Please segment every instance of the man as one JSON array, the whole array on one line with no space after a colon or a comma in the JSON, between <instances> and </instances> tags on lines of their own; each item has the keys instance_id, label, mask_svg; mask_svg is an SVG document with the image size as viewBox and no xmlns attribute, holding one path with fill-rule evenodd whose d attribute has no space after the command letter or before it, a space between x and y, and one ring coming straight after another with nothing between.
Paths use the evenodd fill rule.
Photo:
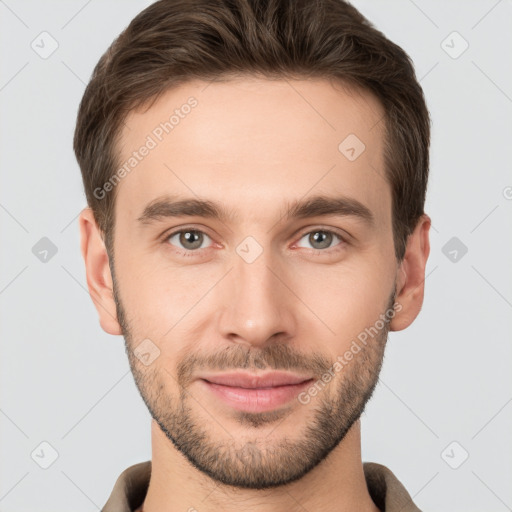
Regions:
<instances>
[{"instance_id":1,"label":"man","mask_svg":"<svg viewBox=\"0 0 512 512\"><path fill-rule=\"evenodd\" d=\"M138 15L98 62L79 108L74 148L82 173L89 206L80 215L81 243L89 289L103 329L113 335L123 335L134 380L152 416L152 460L131 466L120 475L103 511L294 511L303 510L407 512L419 510L402 484L386 466L361 460L360 417L377 384L389 331L406 329L421 310L428 253L430 218L423 212L429 165L429 115L410 60L404 52L371 26L352 6L339 0L160 0Z\"/></svg>"}]
</instances>

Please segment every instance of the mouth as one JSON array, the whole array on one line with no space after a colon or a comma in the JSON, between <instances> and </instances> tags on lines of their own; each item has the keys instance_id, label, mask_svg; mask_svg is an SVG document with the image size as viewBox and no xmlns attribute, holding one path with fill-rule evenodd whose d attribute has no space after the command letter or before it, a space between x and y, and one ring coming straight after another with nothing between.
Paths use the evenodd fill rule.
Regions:
<instances>
[{"instance_id":1,"label":"mouth","mask_svg":"<svg viewBox=\"0 0 512 512\"><path fill-rule=\"evenodd\" d=\"M314 377L283 372L275 372L258 375L245 372L235 372L231 373L203 375L197 381L218 400L232 408L242 411L255 413L271 411L288 403L295 398L300 392L314 381Z\"/></svg>"}]
</instances>

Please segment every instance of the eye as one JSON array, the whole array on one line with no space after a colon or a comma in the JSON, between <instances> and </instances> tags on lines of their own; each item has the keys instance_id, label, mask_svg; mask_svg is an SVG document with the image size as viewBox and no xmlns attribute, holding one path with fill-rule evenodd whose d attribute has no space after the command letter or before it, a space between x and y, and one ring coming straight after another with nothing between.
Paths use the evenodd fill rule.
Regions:
<instances>
[{"instance_id":1,"label":"eye","mask_svg":"<svg viewBox=\"0 0 512 512\"><path fill-rule=\"evenodd\" d=\"M201 250L209 247L205 244L207 239L212 240L209 236L201 230L189 228L174 231L174 232L164 237L164 243L172 245L178 249L184 250L177 250L178 254L185 256L193 256ZM347 242L343 236L334 231L326 229L315 229L315 230L307 232L302 235L300 240L305 239L313 247L309 247L314 251L328 253L343 249ZM341 243L331 245L338 239ZM300 247L304 247L299 241L297 245Z\"/></svg>"},{"instance_id":2,"label":"eye","mask_svg":"<svg viewBox=\"0 0 512 512\"><path fill-rule=\"evenodd\" d=\"M204 249L203 244L206 238L211 238L203 232L199 230L193 229L181 229L183 230L176 231L165 237L165 242L171 243L173 245L177 244L181 244L181 248L179 245L176 247L180 248L185 249L185 252L190 251L194 252L200 249ZM173 244L173 239L176 241Z\"/></svg>"},{"instance_id":3,"label":"eye","mask_svg":"<svg viewBox=\"0 0 512 512\"><path fill-rule=\"evenodd\" d=\"M334 250L339 250L343 247L337 247L340 246L344 246L346 242L344 238L339 234L333 231L324 229L318 229L302 234L301 240L307 236L307 243L309 243L313 246L312 249L321 251L322 252L332 252L324 249L332 249L331 244L336 239L340 240L343 243L339 244L336 244ZM301 245L299 241L299 247L305 247Z\"/></svg>"}]
</instances>

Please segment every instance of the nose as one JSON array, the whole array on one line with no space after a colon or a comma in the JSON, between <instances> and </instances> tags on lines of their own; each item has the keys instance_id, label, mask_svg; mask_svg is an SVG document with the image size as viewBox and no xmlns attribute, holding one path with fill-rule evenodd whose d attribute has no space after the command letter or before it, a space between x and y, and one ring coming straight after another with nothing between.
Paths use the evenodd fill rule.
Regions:
<instances>
[{"instance_id":1,"label":"nose","mask_svg":"<svg viewBox=\"0 0 512 512\"><path fill-rule=\"evenodd\" d=\"M223 287L221 302L222 306L219 322L220 334L224 339L249 346L263 348L266 344L274 342L278 338L288 338L294 335L296 323L295 309L298 302L286 284L290 280L283 265L279 265L276 258L272 257L268 251L264 251L258 258L250 263L237 255L234 256L233 263L234 267L227 277L227 281Z\"/></svg>"}]
</instances>

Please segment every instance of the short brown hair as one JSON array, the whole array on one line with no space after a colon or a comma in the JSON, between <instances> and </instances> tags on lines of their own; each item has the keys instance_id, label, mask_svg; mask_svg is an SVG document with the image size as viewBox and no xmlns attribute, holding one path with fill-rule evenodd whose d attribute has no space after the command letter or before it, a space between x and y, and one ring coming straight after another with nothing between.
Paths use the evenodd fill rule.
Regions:
<instances>
[{"instance_id":1,"label":"short brown hair","mask_svg":"<svg viewBox=\"0 0 512 512\"><path fill-rule=\"evenodd\" d=\"M74 138L74 150L81 169L87 200L105 240L108 256L113 256L115 188L100 200L95 193L114 175L118 165L116 149L124 120L130 111L153 102L170 88L194 79L207 80L259 75L270 78L334 79L373 93L384 107L385 159L385 175L391 187L394 246L397 260L403 260L408 237L423 213L428 177L430 133L430 119L422 90L416 78L411 60L401 48L389 40L352 6L343 0L160 0L143 10L115 40L98 62L80 104Z\"/></svg>"}]
</instances>

